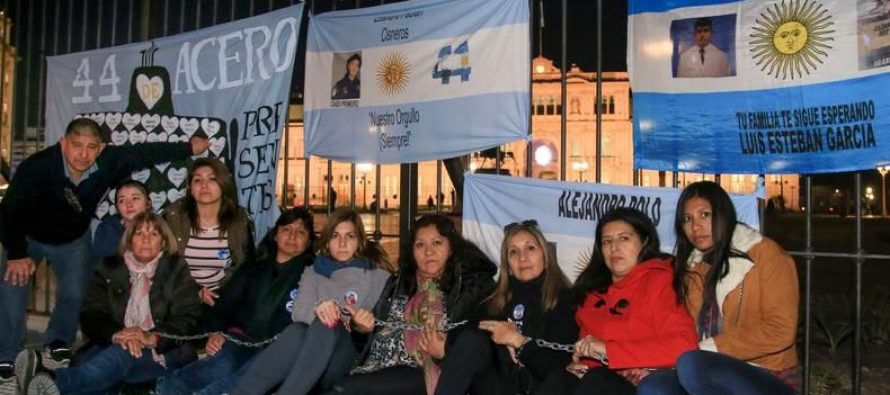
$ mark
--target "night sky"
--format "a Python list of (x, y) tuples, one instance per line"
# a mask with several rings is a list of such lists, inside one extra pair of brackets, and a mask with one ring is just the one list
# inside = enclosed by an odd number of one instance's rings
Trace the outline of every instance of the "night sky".
[[(594, 71), (596, 64), (596, 0), (565, 0), (568, 4), (567, 16), (567, 59), (569, 64), (577, 64), (583, 71)], [(603, 10), (603, 70), (608, 71), (627, 71), (626, 58), (627, 20), (627, 0), (602, 0)], [(540, 7), (538, 1), (544, 1), (543, 54), (559, 66), (561, 51), (561, 20), (562, 0), (536, 0), (534, 24), (535, 32), (532, 48), (533, 55), (539, 54), (538, 34), (537, 30), (539, 23), (538, 11)]]

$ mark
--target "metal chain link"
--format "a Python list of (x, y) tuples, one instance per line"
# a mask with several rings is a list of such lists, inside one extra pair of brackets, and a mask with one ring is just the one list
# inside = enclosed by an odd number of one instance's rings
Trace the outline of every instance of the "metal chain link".
[[(375, 321), (375, 326), (377, 326), (397, 331), (420, 331), (426, 329), (425, 325), (402, 323), (398, 323), (383, 321)], [(466, 324), (469, 321), (465, 320), (458, 322), (440, 325), (437, 329), (438, 331), (447, 332)]]
[[(533, 339), (534, 343), (539, 347), (545, 348), (557, 351), (561, 351), (565, 352), (574, 353), (574, 348), (575, 348), (573, 344), (562, 344), (558, 343), (550, 342), (540, 339)], [(592, 358), (604, 365), (608, 365), (608, 359), (604, 355), (600, 354), (596, 354)]]

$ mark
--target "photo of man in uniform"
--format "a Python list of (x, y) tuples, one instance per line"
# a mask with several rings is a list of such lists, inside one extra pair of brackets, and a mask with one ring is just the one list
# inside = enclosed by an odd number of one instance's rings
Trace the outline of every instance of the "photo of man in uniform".
[(695, 44), (681, 54), (679, 58), (677, 70), (677, 77), (682, 78), (695, 78), (724, 77), (732, 75), (727, 54), (712, 43), (713, 25), (711, 18), (698, 18), (694, 24), (694, 38)]
[(359, 75), (362, 62), (360, 53), (353, 53), (346, 61), (346, 71), (342, 79), (336, 82), (332, 90), (331, 96), (332, 100), (358, 99), (360, 96), (360, 77)]

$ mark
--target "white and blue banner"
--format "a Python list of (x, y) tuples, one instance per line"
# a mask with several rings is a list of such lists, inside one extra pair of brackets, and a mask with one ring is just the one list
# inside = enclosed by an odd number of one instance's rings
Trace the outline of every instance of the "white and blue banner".
[(530, 53), (528, 36), (529, 0), (414, 0), (375, 7), (325, 13), (310, 17), (307, 41), (305, 95), (305, 153), (341, 161), (382, 163), (406, 163), (449, 158), (492, 147), (527, 137), (529, 128)]
[(628, 62), (634, 104), (634, 156), (636, 168), (714, 173), (816, 173), (863, 170), (890, 163), (890, 62), (890, 7), (878, 0), (630, 0)]
[[(73, 118), (85, 116), (97, 121), (108, 134), (113, 145), (129, 145), (147, 142), (184, 142), (197, 133), (203, 133), (211, 140), (209, 155), (220, 159), (228, 166), (235, 179), (240, 202), (253, 216), (259, 237), (272, 226), (279, 213), (276, 203), (276, 173), (280, 137), (287, 121), (288, 101), (303, 9), (303, 3), (261, 15), (177, 35), (142, 42), (47, 58), (46, 140), (53, 143), (63, 136), (65, 127)], [(154, 209), (158, 211), (187, 193), (185, 161), (162, 164), (133, 173), (131, 177), (147, 184)], [(97, 212), (99, 218), (115, 212), (113, 196), (108, 196), (100, 205)]]
[[(465, 179), (462, 230), (464, 236), (473, 241), (495, 262), (499, 261), (504, 225), (529, 219), (535, 219), (548, 241), (555, 244), (560, 267), (572, 281), (587, 263), (586, 258), (592, 253), (596, 226), (603, 214), (616, 207), (631, 207), (646, 213), (657, 227), (663, 252), (672, 252), (675, 244), (674, 223), (677, 202), (682, 190), (670, 188), (636, 187), (601, 184), (565, 182), (482, 174), (467, 174)], [(759, 217), (757, 199), (754, 195), (730, 195), (740, 221), (759, 229)]]

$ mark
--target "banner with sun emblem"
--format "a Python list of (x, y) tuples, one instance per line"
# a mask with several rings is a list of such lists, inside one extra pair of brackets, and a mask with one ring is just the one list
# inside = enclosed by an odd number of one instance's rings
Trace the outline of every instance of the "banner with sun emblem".
[(629, 4), (629, 27), (628, 64), (633, 93), (635, 168), (715, 173), (817, 173), (863, 170), (890, 163), (890, 87), (890, 2), (877, 0), (672, 0), (631, 0)]
[(530, 55), (528, 35), (529, 5), (527, 0), (415, 0), (375, 7), (324, 13), (310, 18), (307, 41), (305, 95), (305, 153), (335, 160), (380, 163), (407, 163), (454, 157), (527, 137), (529, 128)]
[[(276, 165), (279, 154), (279, 142), (287, 117), (289, 92), (304, 5), (300, 4), (254, 17), (154, 40), (47, 58), (46, 141), (54, 143), (61, 137), (67, 124), (74, 118), (88, 117), (98, 122), (113, 146), (160, 142), (185, 142), (195, 134), (206, 135), (212, 143), (207, 155), (218, 158), (227, 165), (235, 180), (240, 202), (254, 218), (257, 233), (261, 235), (273, 225), (279, 214), (276, 202)], [(162, 164), (131, 173), (131, 178), (143, 182), (148, 187), (153, 208), (160, 212), (168, 204), (186, 195), (187, 162), (183, 161)], [(116, 213), (112, 190), (98, 207), (96, 216), (100, 218)]]

